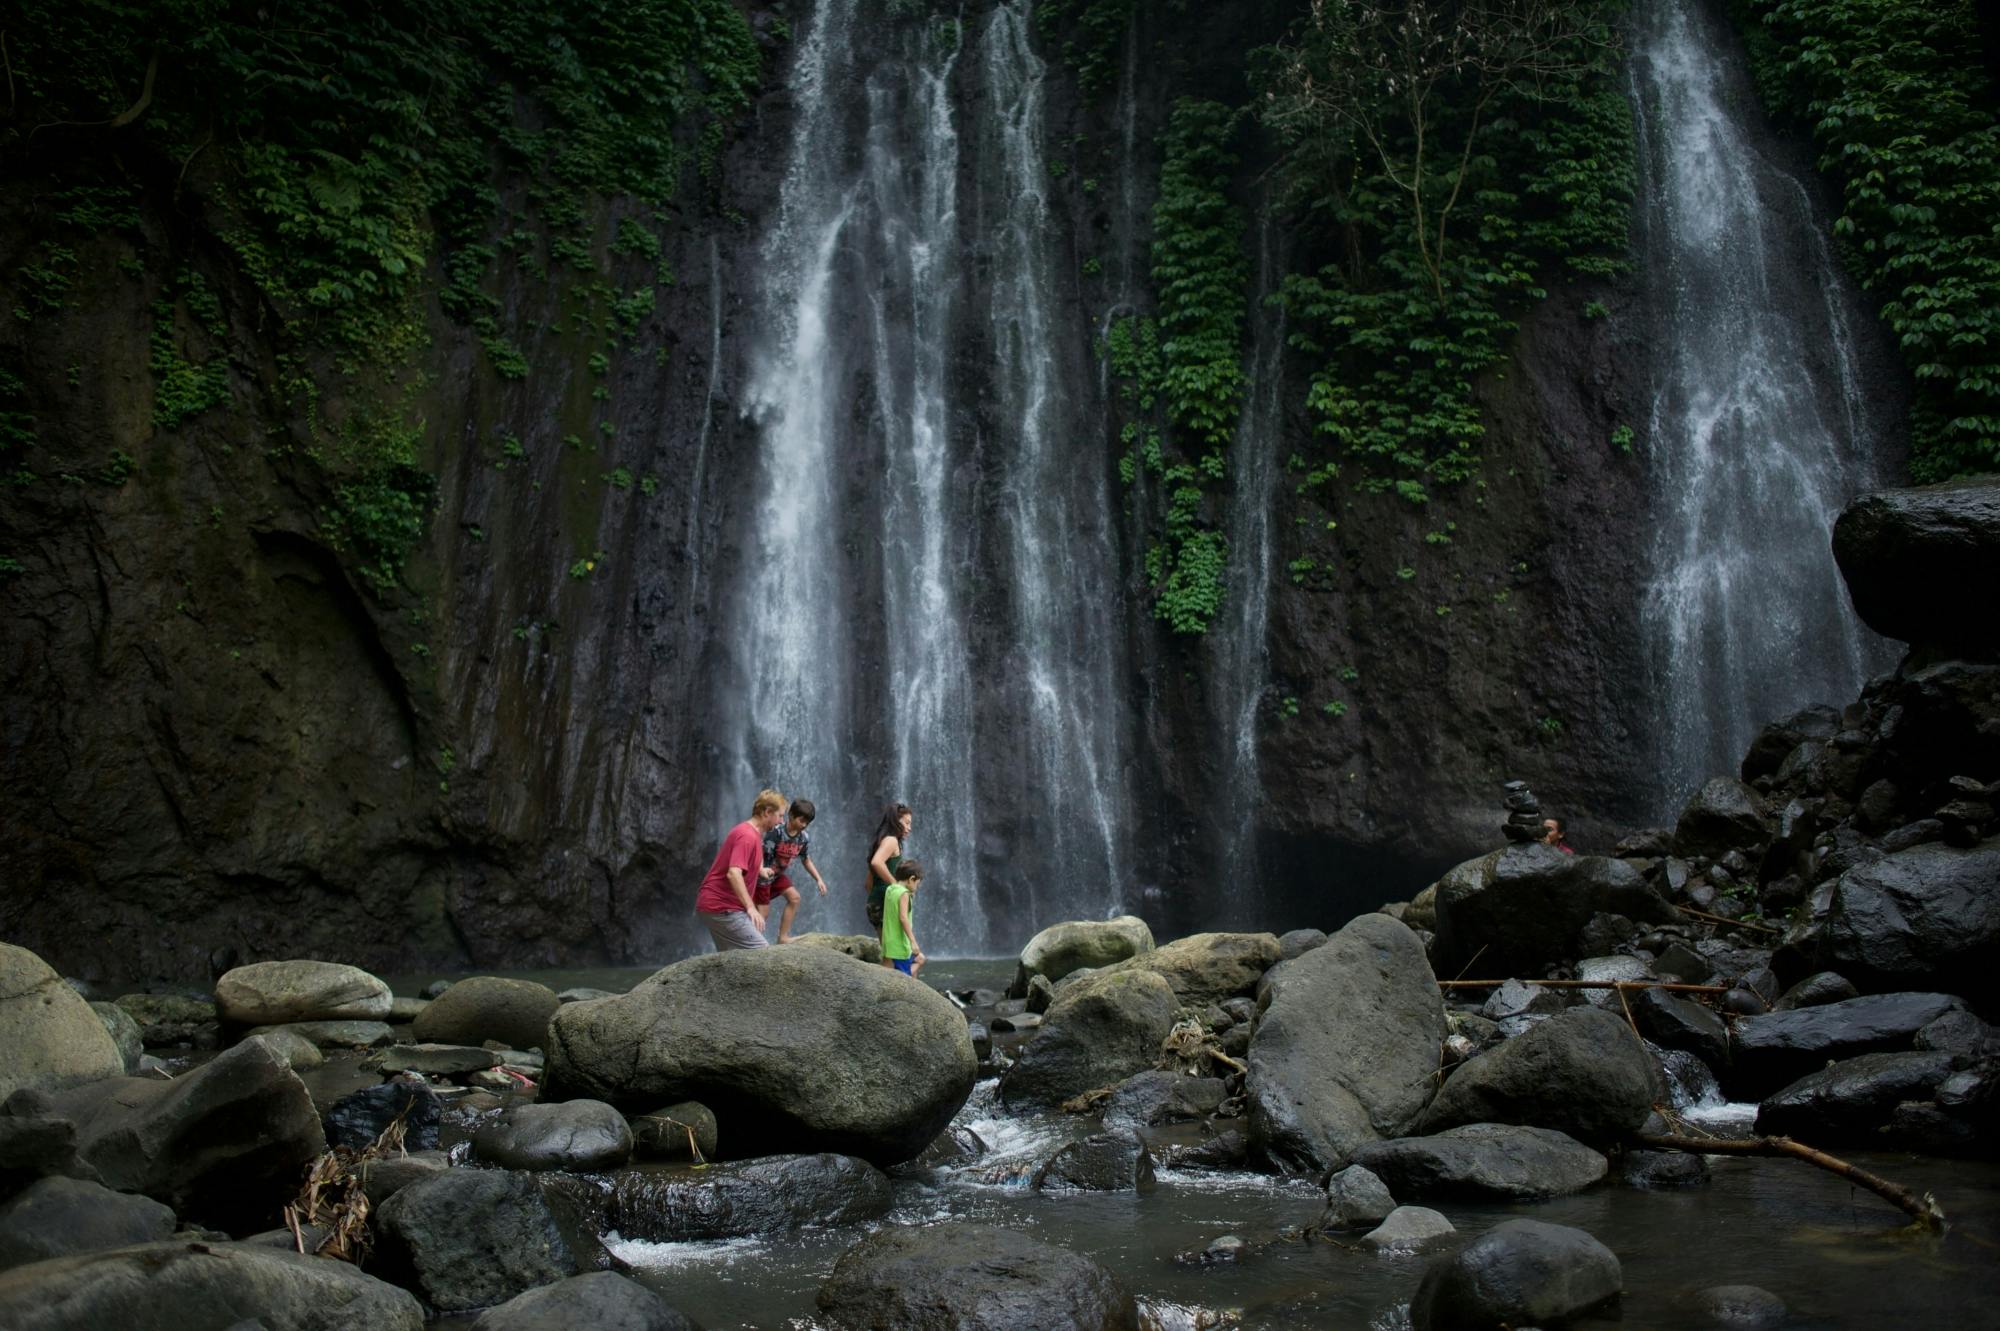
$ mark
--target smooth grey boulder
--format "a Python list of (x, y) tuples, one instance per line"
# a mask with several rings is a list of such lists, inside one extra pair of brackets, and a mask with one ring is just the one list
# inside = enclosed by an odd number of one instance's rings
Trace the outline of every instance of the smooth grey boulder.
[(477, 1046), (490, 1039), (518, 1049), (546, 1049), (549, 1023), (562, 1005), (552, 989), (532, 981), (479, 976), (458, 981), (432, 1002), (411, 1026), (419, 1042)]
[(1187, 936), (1107, 967), (1099, 973), (1146, 971), (1159, 975), (1170, 984), (1180, 1005), (1198, 1009), (1237, 996), (1253, 994), (1264, 973), (1280, 960), (1278, 941), (1274, 934), (1217, 932)]
[(218, 1012), (222, 1020), (248, 1027), (318, 1020), (381, 1020), (390, 1014), (393, 997), (387, 984), (370, 973), (350, 965), (313, 960), (286, 960), (254, 963), (232, 969), (217, 979), (214, 992)]
[(1332, 1175), (1327, 1182), (1327, 1204), (1318, 1223), (1320, 1229), (1334, 1231), (1375, 1226), (1387, 1218), (1396, 1208), (1396, 1201), (1384, 1181), (1365, 1166), (1356, 1164), (1348, 1166)]
[(1495, 1197), (1517, 1199), (1539, 1199), (1579, 1192), (1604, 1178), (1608, 1169), (1607, 1157), (1560, 1131), (1511, 1124), (1477, 1123), (1449, 1129), (1431, 1136), (1402, 1138), (1365, 1145), (1355, 1153), (1355, 1163), (1375, 1173), (1397, 1198)]
[(473, 1149), (480, 1158), (512, 1169), (593, 1172), (620, 1167), (632, 1157), (634, 1142), (632, 1130), (617, 1109), (601, 1101), (575, 1100), (566, 1102), (510, 1106), (483, 1126), (473, 1137)]
[(1103, 1120), (1108, 1125), (1147, 1126), (1202, 1120), (1215, 1112), (1228, 1096), (1222, 1079), (1211, 1077), (1192, 1077), (1171, 1071), (1151, 1069), (1137, 1073), (1118, 1084), (1104, 1105)]
[(1674, 853), (1680, 857), (1719, 860), (1733, 850), (1754, 855), (1774, 837), (1777, 828), (1771, 810), (1762, 797), (1743, 781), (1722, 775), (1709, 780), (1683, 808), (1674, 832)]
[(1953, 1071), (1953, 1056), (1938, 1052), (1873, 1053), (1838, 1061), (1781, 1089), (1759, 1105), (1756, 1122), (1758, 1134), (1793, 1136), (1816, 1145), (1866, 1144), (1889, 1145), (1882, 1132), (1903, 1102), (1932, 1100)]
[(1433, 1209), (1412, 1205), (1399, 1205), (1377, 1226), (1361, 1237), (1360, 1244), (1378, 1251), (1404, 1253), (1413, 1252), (1432, 1245), (1457, 1232), (1448, 1218)]
[(1134, 1074), (1152, 1068), (1159, 1061), (1162, 1043), (1174, 1025), (1178, 1004), (1168, 980), (1148, 971), (1100, 970), (1064, 986), (1042, 1020), (1041, 1029), (1021, 1050), (1000, 1081), (999, 1093), (1003, 1104), (1055, 1106), (1083, 1092), (1117, 1083)]
[[(1628, 955), (1617, 954), (1587, 957), (1579, 961), (1576, 968), (1576, 979), (1599, 982), (1629, 982), (1656, 979), (1651, 969), (1642, 959)], [(1582, 990), (1585, 1003), (1616, 1012), (1622, 1011), (1621, 995), (1635, 992), (1612, 989)]]
[(1022, 949), (1009, 995), (1015, 998), (1027, 998), (1029, 982), (1038, 974), (1052, 983), (1079, 969), (1105, 967), (1155, 949), (1155, 941), (1149, 926), (1138, 917), (1127, 915), (1108, 920), (1083, 920), (1059, 922), (1038, 932)]
[(1834, 886), (1825, 932), (1826, 960), (1855, 983), (1874, 990), (1934, 989), (1969, 994), (1984, 988), (2000, 964), (2000, 837), (1966, 850), (1942, 843), (1921, 844), (1846, 871)]
[(1436, 944), (1432, 955), (1441, 969), (1457, 970), (1478, 957), (1478, 969), (1486, 976), (1539, 975), (1548, 963), (1573, 960), (1581, 952), (1580, 939), (1593, 917), (1606, 912), (1656, 924), (1674, 919), (1672, 908), (1654, 893), (1640, 870), (1627, 861), (1600, 856), (1567, 854), (1539, 842), (1513, 845), (1456, 866), (1435, 884)]
[(880, 939), (873, 935), (835, 935), (816, 932), (793, 936), (792, 944), (824, 948), (870, 964), (879, 965), (882, 960)]
[(1268, 1003), (1250, 1041), (1246, 1082), (1251, 1146), (1284, 1170), (1320, 1176), (1344, 1164), (1359, 1145), (1404, 1133), (1420, 1114), (1431, 1091), (1445, 1029), (1443, 1006), (1423, 945), (1407, 926), (1382, 914), (1358, 916), (1323, 945), (1285, 963), (1270, 985)]
[(1324, 944), (1329, 936), (1324, 931), (1314, 928), (1302, 928), (1289, 931), (1278, 937), (1280, 960), (1291, 960)]
[(947, 997), (890, 969), (862, 965), (823, 948), (789, 946), (702, 955), (663, 969), (621, 997), (563, 1006), (551, 1023), (542, 1099), (597, 1098), (629, 1112), (696, 1099), (716, 1114), (719, 1150), (724, 1156), (756, 1154), (773, 1143), (858, 1156), (884, 1166), (912, 1158), (935, 1138), (970, 1094), (977, 1068), (965, 1017)]
[(482, 1314), (473, 1325), (473, 1331), (700, 1331), (700, 1327), (647, 1287), (613, 1271), (586, 1273), (528, 1291)]
[(705, 1240), (784, 1232), (807, 1226), (835, 1227), (862, 1223), (885, 1216), (893, 1204), (892, 1184), (882, 1171), (856, 1157), (825, 1153), (777, 1156), (705, 1167), (619, 1171), (610, 1177), (608, 1191), (587, 1180), (563, 1181), (571, 1196), (582, 1196), (576, 1189), (588, 1189), (604, 1205), (603, 1228), (615, 1228), (626, 1237), (658, 1242)]
[(632, 1131), (634, 1156), (645, 1159), (706, 1161), (717, 1153), (718, 1127), (714, 1113), (698, 1102), (684, 1101), (645, 1113), (633, 1115), (628, 1121)]
[(1613, 1302), (1622, 1292), (1622, 1268), (1614, 1253), (1583, 1230), (1526, 1219), (1508, 1220), (1434, 1261), (1426, 1270), (1410, 1306), (1413, 1331), (1497, 1331), (1501, 1328), (1556, 1325)]
[(218, 1013), (213, 1002), (207, 999), (173, 994), (127, 994), (113, 1001), (134, 1019), (141, 1028), (143, 1043), (149, 1047), (188, 1045), (200, 1048), (214, 1048), (217, 1038)]
[(89, 1004), (33, 951), (0, 942), (0, 1050), (7, 1051), (0, 1063), (0, 1101), (22, 1088), (53, 1091), (121, 1075), (126, 1065), (117, 1043)]
[(417, 1292), (441, 1312), (462, 1312), (500, 1304), (527, 1290), (577, 1274), (576, 1261), (537, 1185), (529, 1176), (499, 1170), (449, 1170), (438, 1176), (409, 1184), (391, 1195), (375, 1215), (376, 1253), (373, 1265), (389, 1278)]
[(111, 1002), (91, 1001), (89, 1007), (102, 1023), (116, 1045), (126, 1074), (135, 1072), (144, 1053), (143, 1034), (138, 1024), (128, 1012)]
[(1709, 1182), (1710, 1172), (1705, 1156), (1692, 1152), (1638, 1150), (1625, 1150), (1616, 1157), (1616, 1173), (1619, 1181), (1629, 1186), (1648, 1189), (1674, 1188), (1701, 1185)]
[(832, 1324), (847, 1331), (1000, 1331), (1010, 1328), (1040, 1331), (1136, 1331), (1139, 1316), (1132, 1296), (1111, 1273), (1095, 1261), (1011, 1231), (981, 1224), (951, 1222), (917, 1228), (891, 1227), (863, 1239), (844, 1253), (817, 1294), (816, 1304)]
[(172, 1209), (148, 1198), (115, 1192), (98, 1183), (63, 1177), (51, 1177), (38, 1180), (0, 1207), (0, 1270), (43, 1260), (162, 1240), (173, 1234), (178, 1222)]
[(1832, 1061), (1870, 1053), (1911, 1051), (1919, 1032), (1937, 1018), (1966, 1008), (1962, 999), (1938, 993), (1897, 993), (1867, 995), (1839, 1002), (1743, 1018), (1735, 1022), (1731, 1061), (1726, 1069), (1718, 1069), (1723, 1088), (1735, 1099), (1760, 1100)]
[(393, 1045), (381, 1056), (381, 1070), (386, 1073), (412, 1072), (431, 1077), (449, 1077), (500, 1066), (503, 1060), (498, 1052), (475, 1046), (429, 1043)]
[(423, 1308), (412, 1294), (346, 1263), (253, 1244), (176, 1240), (44, 1261), (0, 1273), (0, 1325), (11, 1331), (190, 1331), (256, 1326), (272, 1331), (423, 1331)]
[(1831, 546), (1859, 617), (1880, 634), (1906, 642), (1947, 647), (1968, 655), (1989, 657), (2000, 650), (2000, 617), (1975, 611), (1966, 601), (1969, 589), (2000, 586), (2000, 477), (1985, 475), (1869, 494), (1855, 499), (1835, 520)]
[(360, 1176), (364, 1193), (372, 1207), (378, 1208), (390, 1197), (403, 1188), (438, 1175), (451, 1167), (449, 1157), (442, 1151), (424, 1150), (360, 1161), (355, 1172)]
[(1432, 1133), (1464, 1124), (1507, 1123), (1555, 1129), (1589, 1144), (1617, 1142), (1644, 1123), (1655, 1097), (1657, 1064), (1623, 1020), (1597, 1008), (1572, 1008), (1465, 1062), (1453, 1071), (1421, 1119), (1418, 1132)]
[(1036, 1192), (1091, 1191), (1131, 1191), (1143, 1194), (1153, 1191), (1156, 1183), (1155, 1166), (1150, 1152), (1143, 1142), (1130, 1133), (1101, 1133), (1064, 1146), (1037, 1168), (1030, 1185)]
[(267, 1228), (298, 1189), (303, 1168), (326, 1148), (319, 1116), (302, 1081), (262, 1042), (246, 1041), (173, 1080), (119, 1077), (51, 1096), (52, 1111), (76, 1123), (78, 1152), (114, 1190), (143, 1193), (169, 1205), (183, 1218), (237, 1233)]

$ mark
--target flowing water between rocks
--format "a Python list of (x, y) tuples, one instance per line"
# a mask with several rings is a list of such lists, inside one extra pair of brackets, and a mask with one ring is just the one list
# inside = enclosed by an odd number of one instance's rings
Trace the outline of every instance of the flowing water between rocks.
[[(1846, 1153), (1846, 1158), (1940, 1200), (1952, 1225), (1943, 1237), (1915, 1234), (1889, 1204), (1822, 1171), (1789, 1161), (1711, 1158), (1712, 1181), (1692, 1190), (1644, 1191), (1608, 1182), (1575, 1196), (1537, 1203), (1431, 1202), (1467, 1237), (1512, 1218), (1528, 1217), (1584, 1229), (1608, 1245), (1624, 1264), (1623, 1321), (1588, 1324), (1651, 1327), (1701, 1325), (1683, 1301), (1698, 1290), (1721, 1284), (1755, 1284), (1781, 1297), (1790, 1309), (1787, 1331), (1842, 1331), (1889, 1326), (2000, 1326), (2000, 1283), (1991, 1279), (2000, 1249), (2000, 1166), (1884, 1153)], [(1347, 1328), (1399, 1331), (1409, 1326), (1407, 1304), (1427, 1259), (1285, 1236), (1317, 1220), (1325, 1198), (1312, 1182), (1254, 1174), (1162, 1169), (1151, 1194), (1037, 1194), (1027, 1185), (1036, 1165), (1065, 1142), (1097, 1129), (1092, 1118), (1000, 1110), (993, 1081), (983, 1081), (955, 1121), (984, 1139), (988, 1154), (962, 1166), (932, 1171), (894, 1170), (895, 1206), (883, 1225), (965, 1220), (1010, 1228), (1103, 1262), (1141, 1298), (1158, 1327)], [(816, 1329), (814, 1297), (841, 1254), (873, 1227), (864, 1226), (716, 1241), (654, 1244), (612, 1233), (606, 1242), (640, 1279), (711, 1331)], [(940, 988), (1002, 987), (1012, 975), (1012, 962), (944, 961), (924, 977)], [(580, 985), (623, 991), (649, 969), (522, 973), (558, 989)], [(1229, 1233), (1245, 1239), (1254, 1250), (1239, 1263), (1201, 1267), (1174, 1261)], [(1714, 1123), (1740, 1117), (1741, 1106), (1711, 1105), (1700, 1113)], [(396, 992), (412, 992), (436, 976), (398, 978)]]

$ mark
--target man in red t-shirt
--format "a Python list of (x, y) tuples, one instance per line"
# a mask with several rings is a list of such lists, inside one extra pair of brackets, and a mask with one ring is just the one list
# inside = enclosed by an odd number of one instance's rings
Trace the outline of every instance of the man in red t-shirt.
[(752, 884), (757, 883), (763, 863), (763, 835), (783, 818), (786, 797), (769, 788), (757, 795), (750, 820), (733, 827), (724, 839), (698, 891), (695, 911), (709, 930), (718, 951), (769, 946), (763, 934), (765, 913), (752, 898)]

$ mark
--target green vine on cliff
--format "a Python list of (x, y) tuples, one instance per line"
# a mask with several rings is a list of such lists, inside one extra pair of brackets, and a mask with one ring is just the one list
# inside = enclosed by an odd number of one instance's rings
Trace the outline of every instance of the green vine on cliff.
[(1915, 377), (1910, 467), (1914, 480), (1931, 481), (2000, 467), (2000, 124), (1994, 115), (1995, 87), (1981, 66), (1979, 17), (1969, 0), (1911, 5), (1890, 0), (1741, 0), (1763, 24), (1748, 29), (1760, 91), (1773, 110), (1806, 126), (1821, 149), (1820, 167), (1840, 188), (1842, 209), (1834, 228), (1857, 280), (1881, 300), (1881, 313)]

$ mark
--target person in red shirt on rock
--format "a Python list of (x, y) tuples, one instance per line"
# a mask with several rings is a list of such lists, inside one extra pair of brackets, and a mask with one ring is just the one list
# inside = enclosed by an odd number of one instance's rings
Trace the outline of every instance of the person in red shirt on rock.
[(787, 801), (781, 793), (767, 788), (756, 797), (750, 819), (732, 829), (725, 837), (697, 893), (696, 912), (709, 931), (718, 951), (765, 947), (769, 945), (762, 932), (766, 916), (752, 896), (763, 866), (763, 835), (782, 820)]

